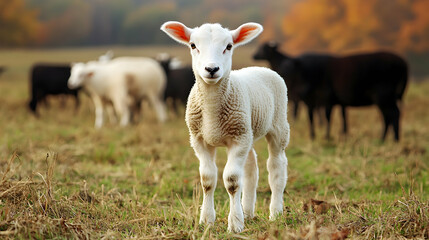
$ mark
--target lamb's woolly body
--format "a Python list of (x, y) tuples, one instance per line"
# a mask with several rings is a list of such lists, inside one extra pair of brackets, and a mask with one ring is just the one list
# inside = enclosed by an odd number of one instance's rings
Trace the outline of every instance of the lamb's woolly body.
[(91, 73), (91, 77), (86, 77), (81, 84), (87, 89), (96, 107), (96, 118), (95, 127), (101, 127), (103, 123), (103, 102), (112, 103), (116, 112), (121, 118), (121, 125), (126, 126), (130, 119), (130, 107), (134, 107), (138, 106), (143, 98), (147, 98), (155, 108), (158, 118), (161, 122), (165, 120), (166, 116), (165, 109), (162, 100), (164, 90), (166, 82), (166, 77), (164, 72), (158, 62), (150, 58), (124, 57), (120, 57), (107, 62), (100, 62), (92, 61), (85, 64), (79, 63), (83, 73)]
[[(206, 85), (201, 81), (197, 81), (192, 90), (188, 100), (188, 105), (186, 113), (186, 121), (193, 139), (202, 139), (209, 144), (213, 146), (227, 146), (227, 143), (232, 140), (237, 141), (250, 138), (254, 141), (264, 136), (269, 132), (279, 130), (289, 132), (289, 127), (287, 123), (287, 118), (286, 114), (287, 110), (287, 93), (283, 79), (276, 73), (266, 68), (258, 67), (251, 67), (239, 70), (232, 71), (229, 79), (225, 79), (216, 85)], [(288, 139), (282, 145), (287, 146)]]

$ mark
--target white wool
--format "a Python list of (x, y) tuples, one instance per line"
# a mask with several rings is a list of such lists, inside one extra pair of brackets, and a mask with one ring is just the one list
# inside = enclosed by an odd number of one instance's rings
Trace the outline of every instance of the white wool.
[[(214, 199), (214, 191), (217, 181), (217, 167), (215, 161), (215, 147), (226, 146), (228, 153), (228, 160), (223, 173), (224, 183), (230, 197), (230, 212), (228, 218), (228, 231), (241, 232), (244, 227), (244, 217), (253, 218), (256, 199), (256, 190), (258, 178), (257, 160), (253, 145), (256, 140), (265, 136), (268, 143), (269, 158), (267, 162), (267, 166), (269, 173), (269, 182), (272, 193), (270, 207), (270, 219), (274, 219), (283, 212), (283, 194), (287, 180), (287, 159), (284, 151), (289, 142), (290, 131), (287, 119), (287, 90), (284, 80), (275, 72), (269, 69), (260, 67), (251, 67), (231, 72), (232, 53), (235, 48), (250, 41), (262, 31), (262, 26), (255, 23), (247, 23), (232, 31), (223, 28), (218, 24), (205, 24), (200, 27), (191, 29), (179, 22), (167, 22), (160, 28), (178, 42), (189, 46), (192, 58), (192, 64), (196, 82), (189, 95), (186, 111), (186, 121), (190, 134), (190, 142), (200, 162), (200, 175), (204, 196), (201, 209), (200, 224), (213, 224), (215, 220)], [(241, 192), (243, 196), (240, 204)]]
[(88, 91), (94, 103), (96, 110), (95, 128), (100, 128), (103, 124), (104, 103), (111, 103), (117, 115), (120, 116), (120, 122), (121, 126), (127, 126), (130, 120), (130, 109), (139, 103), (143, 98), (147, 98), (155, 109), (159, 121), (163, 122), (166, 118), (165, 108), (162, 101), (163, 94), (166, 82), (166, 77), (164, 72), (160, 65), (154, 60), (150, 58), (128, 57), (120, 57), (107, 62), (99, 62), (93, 61), (86, 63), (77, 63), (72, 66), (71, 74), (68, 85), (72, 88), (82, 86)]
[[(266, 68), (258, 67), (250, 67), (231, 72), (229, 79), (225, 79), (217, 86), (206, 85), (200, 81), (193, 87), (188, 100), (188, 105), (186, 113), (186, 120), (192, 135), (191, 140), (202, 138), (209, 144), (213, 146), (226, 146), (226, 142), (232, 139), (238, 141), (243, 139), (242, 135), (247, 134), (255, 141), (267, 134), (267, 132), (275, 128), (284, 127), (283, 131), (289, 131), (287, 124), (278, 124), (274, 121), (287, 122), (287, 94), (284, 82), (278, 74)], [(287, 145), (288, 140), (283, 144)]]

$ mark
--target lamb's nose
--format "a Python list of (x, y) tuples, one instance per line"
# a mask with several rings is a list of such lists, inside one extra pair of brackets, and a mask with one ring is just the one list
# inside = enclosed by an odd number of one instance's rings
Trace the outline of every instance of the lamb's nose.
[(219, 67), (205, 67), (205, 70), (209, 72), (212, 77), (213, 77), (215, 73), (219, 70)]

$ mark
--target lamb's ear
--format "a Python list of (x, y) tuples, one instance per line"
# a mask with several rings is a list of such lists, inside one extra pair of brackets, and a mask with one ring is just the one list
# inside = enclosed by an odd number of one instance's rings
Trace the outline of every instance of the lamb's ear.
[(233, 39), (234, 45), (237, 46), (245, 44), (249, 42), (256, 37), (263, 31), (263, 27), (259, 24), (255, 23), (247, 23), (242, 25), (235, 30), (230, 31), (232, 35)]
[(168, 21), (161, 26), (161, 30), (163, 31), (172, 38), (180, 43), (184, 44), (188, 44), (190, 40), (190, 36), (193, 30), (187, 27), (183, 24), (179, 22), (175, 21)]

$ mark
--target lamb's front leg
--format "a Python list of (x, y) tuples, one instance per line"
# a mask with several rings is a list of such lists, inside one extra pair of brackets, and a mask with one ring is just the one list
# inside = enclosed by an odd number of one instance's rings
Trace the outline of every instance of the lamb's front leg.
[(244, 218), (243, 211), (241, 203), (241, 196), (243, 185), (244, 168), (247, 157), (251, 146), (247, 146), (233, 145), (228, 148), (228, 159), (223, 173), (223, 177), (224, 183), (229, 195), (230, 199), (230, 212), (228, 218), (228, 231), (237, 233), (242, 231), (244, 227)]
[(206, 144), (201, 140), (194, 140), (191, 138), (192, 145), (197, 156), (200, 162), (199, 170), (201, 183), (204, 195), (203, 196), (203, 202), (201, 208), (201, 213), (199, 223), (202, 224), (213, 224), (215, 220), (216, 216), (214, 205), (214, 192), (216, 187), (217, 181), (217, 168), (215, 162), (215, 148)]
[(100, 128), (102, 127), (103, 123), (103, 103), (101, 99), (98, 95), (92, 94), (91, 97), (93, 101), (95, 108), (95, 128), (99, 129)]

